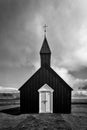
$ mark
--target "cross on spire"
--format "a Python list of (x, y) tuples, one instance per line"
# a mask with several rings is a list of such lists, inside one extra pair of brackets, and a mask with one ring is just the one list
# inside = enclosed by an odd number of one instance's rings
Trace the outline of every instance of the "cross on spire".
[(46, 36), (46, 29), (48, 26), (46, 24), (43, 26), (44, 30), (44, 36)]

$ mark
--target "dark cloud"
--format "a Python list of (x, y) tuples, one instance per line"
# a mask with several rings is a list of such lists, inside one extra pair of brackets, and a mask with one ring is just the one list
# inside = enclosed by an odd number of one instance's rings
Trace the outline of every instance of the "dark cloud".
[[(27, 61), (28, 54), (30, 54), (29, 56), (32, 61), (33, 61), (35, 53), (33, 47), (34, 49), (34, 45), (31, 43), (35, 43), (35, 41), (32, 35), (32, 31), (31, 33), (26, 31), (25, 28), (25, 23), (27, 22), (27, 17), (29, 17), (29, 19), (28, 20), (31, 21), (30, 15), (33, 14), (29, 12), (26, 14), (28, 14), (25, 18), (25, 13), (27, 9), (25, 8), (27, 8), (32, 11), (30, 8), (30, 3), (32, 2), (28, 0), (28, 1), (26, 0), (26, 2), (23, 0), (19, 1), (15, 0), (16, 1), (11, 0), (3, 1), (1, 0), (0, 3), (1, 8), (0, 9), (0, 29), (1, 27), (0, 34), (0, 58), (1, 64), (5, 64), (6, 66), (6, 62), (10, 64), (10, 62), (15, 64), (17, 61), (19, 65), (20, 64), (23, 64), (20, 62), (25, 62), (20, 60), (22, 60), (22, 57), (25, 61), (26, 58)], [(22, 51), (24, 50), (28, 50), (26, 52)], [(28, 48), (30, 49), (25, 49)], [(25, 59), (23, 58), (25, 57)]]
[(75, 71), (69, 72), (70, 74), (77, 78), (82, 79), (87, 79), (87, 67), (85, 68), (84, 66), (83, 69)]

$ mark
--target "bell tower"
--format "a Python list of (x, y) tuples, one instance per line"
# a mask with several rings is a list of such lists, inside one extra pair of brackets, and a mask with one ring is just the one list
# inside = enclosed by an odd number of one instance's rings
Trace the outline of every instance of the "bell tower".
[(41, 66), (41, 68), (44, 64), (48, 64), (46, 65), (50, 66), (51, 55), (51, 51), (49, 47), (48, 42), (46, 36), (46, 28), (47, 26), (45, 24), (44, 29), (45, 27), (44, 32), (44, 38), (42, 46), (40, 52)]

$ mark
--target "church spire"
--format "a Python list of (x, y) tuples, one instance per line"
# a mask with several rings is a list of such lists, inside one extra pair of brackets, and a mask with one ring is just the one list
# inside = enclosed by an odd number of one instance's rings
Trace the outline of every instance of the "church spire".
[(44, 38), (42, 46), (40, 52), (41, 61), (41, 65), (42, 67), (45, 63), (46, 64), (50, 66), (51, 52), (50, 48), (49, 47), (48, 42), (46, 36), (46, 28), (47, 26), (45, 24), (44, 28), (45, 26), (44, 33)]
[(45, 35), (44, 39), (40, 52), (40, 54), (51, 54), (51, 51), (49, 46), (48, 43), (46, 36)]

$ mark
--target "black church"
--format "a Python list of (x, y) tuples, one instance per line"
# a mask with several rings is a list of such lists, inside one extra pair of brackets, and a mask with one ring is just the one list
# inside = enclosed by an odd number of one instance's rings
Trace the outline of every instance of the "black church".
[(51, 64), (51, 51), (48, 44), (47, 39), (45, 34), (42, 46), (40, 52), (41, 67), (34, 73), (28, 81), (24, 83), (24, 85), (19, 88), (20, 94), (20, 109), (21, 113), (70, 113), (71, 111), (71, 93), (73, 89), (51, 68), (50, 62)]

